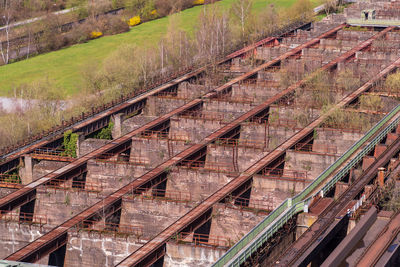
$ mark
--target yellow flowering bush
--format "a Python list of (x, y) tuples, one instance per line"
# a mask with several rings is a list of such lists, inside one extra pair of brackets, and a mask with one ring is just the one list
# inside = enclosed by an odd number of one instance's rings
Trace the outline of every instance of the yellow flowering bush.
[(193, 5), (203, 5), (204, 4), (204, 0), (194, 0), (193, 3)]
[(153, 10), (149, 13), (153, 16), (157, 16), (157, 10), (155, 9)]
[(133, 26), (140, 24), (141, 22), (140, 16), (135, 16), (131, 18), (130, 18), (128, 22), (128, 25), (132, 27)]
[(95, 39), (102, 36), (104, 34), (102, 32), (98, 31), (92, 31), (91, 34), (91, 39)]

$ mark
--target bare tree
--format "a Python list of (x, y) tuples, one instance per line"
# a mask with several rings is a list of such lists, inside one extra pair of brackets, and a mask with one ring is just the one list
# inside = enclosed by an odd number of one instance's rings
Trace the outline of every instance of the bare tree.
[(11, 24), (13, 20), (13, 12), (14, 10), (12, 4), (10, 0), (4, 0), (4, 7), (5, 8), (0, 11), (0, 15), (3, 26), (4, 27), (0, 34), (4, 36), (4, 38), (0, 38), (5, 40), (0, 42), (0, 52), (4, 64), (8, 64), (9, 63), (10, 55), (10, 36)]
[(246, 36), (245, 35), (245, 30), (246, 24), (251, 14), (251, 9), (253, 4), (252, 0), (237, 0), (232, 4), (231, 9), (231, 11), (233, 15), (239, 22), (241, 30), (242, 37)]
[(337, 0), (324, 0), (323, 4), (324, 6), (324, 10), (326, 14), (327, 15), (328, 15), (336, 10)]

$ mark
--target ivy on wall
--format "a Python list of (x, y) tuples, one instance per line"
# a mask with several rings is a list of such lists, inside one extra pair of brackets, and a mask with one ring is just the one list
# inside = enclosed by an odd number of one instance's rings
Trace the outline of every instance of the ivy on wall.
[(72, 130), (67, 130), (69, 131), (64, 132), (64, 140), (63, 145), (64, 149), (63, 156), (66, 156), (75, 158), (77, 157), (76, 153), (77, 147), (77, 143), (78, 137), (79, 137), (77, 133), (72, 133)]

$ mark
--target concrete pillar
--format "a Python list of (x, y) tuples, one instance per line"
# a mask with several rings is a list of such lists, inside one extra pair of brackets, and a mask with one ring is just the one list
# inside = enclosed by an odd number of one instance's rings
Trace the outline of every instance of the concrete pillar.
[(398, 137), (398, 135), (393, 133), (388, 133), (387, 136), (386, 141), (386, 145), (391, 145)]
[(340, 181), (336, 183), (335, 188), (336, 186), (335, 191), (335, 193), (334, 198), (337, 199), (348, 189), (349, 185), (349, 184), (342, 182), (340, 182)]
[(385, 168), (381, 167), (379, 168), (378, 169), (378, 185), (381, 187), (383, 187), (385, 183), (384, 184), (385, 172)]
[(374, 157), (377, 158), (384, 152), (386, 151), (387, 147), (386, 145), (381, 144), (377, 144), (375, 147), (374, 153)]
[(363, 159), (362, 166), (362, 170), (365, 171), (368, 167), (374, 163), (375, 159), (375, 157), (367, 156), (366, 155)]
[(119, 113), (114, 115), (114, 127), (112, 133), (113, 131), (113, 139), (118, 138), (122, 136), (122, 127), (123, 117), (124, 113)]
[(85, 140), (85, 136), (84, 133), (80, 132), (76, 133), (78, 134), (77, 144), (76, 149), (76, 153), (78, 159), (80, 157), (83, 156), (81, 150), (81, 145), (84, 140)]
[(23, 174), (21, 177), (22, 184), (25, 185), (31, 183), (33, 180), (33, 160), (31, 156), (29, 155), (24, 155), (24, 169)]

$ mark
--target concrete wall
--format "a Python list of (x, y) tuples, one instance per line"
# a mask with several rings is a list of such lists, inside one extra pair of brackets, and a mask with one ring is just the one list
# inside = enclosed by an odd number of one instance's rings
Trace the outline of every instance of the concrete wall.
[(178, 85), (178, 97), (180, 97), (190, 99), (196, 98), (201, 96), (202, 95), (215, 88), (215, 86), (208, 85), (192, 84), (188, 82), (183, 82)]
[(122, 206), (121, 221), (120, 220), (121, 225), (137, 225), (143, 227), (143, 236), (140, 238), (149, 239), (154, 237), (167, 227), (193, 208), (195, 204), (192, 202), (181, 202), (183, 203), (169, 201), (144, 199), (139, 197), (134, 199), (124, 199)]
[(181, 243), (177, 244), (171, 241), (167, 243), (166, 251), (166, 255), (164, 257), (164, 267), (173, 267), (177, 266), (184, 267), (210, 266), (218, 260), (227, 250), (222, 248), (214, 248), (203, 246), (193, 246), (195, 245)]
[(318, 154), (288, 150), (286, 153), (286, 158), (284, 170), (303, 171), (307, 171), (308, 175), (308, 179), (314, 179), (328, 167), (336, 161), (339, 156), (327, 155), (322, 154)]
[(259, 141), (258, 147), (262, 148), (265, 147), (265, 142), (267, 145), (267, 150), (271, 150), (273, 149), (287, 139), (297, 132), (298, 132), (298, 129), (294, 129), (287, 127), (282, 126), (278, 127), (271, 126), (267, 128), (265, 124), (247, 123), (241, 123), (241, 132), (239, 142), (246, 143), (246, 139), (250, 141), (248, 142)]
[(342, 154), (356, 142), (364, 136), (364, 133), (352, 132), (348, 132), (331, 129), (318, 128), (315, 130), (316, 134), (314, 137), (314, 141), (313, 143), (317, 146), (332, 145), (336, 146), (337, 152), (338, 154)]
[[(37, 225), (20, 224), (16, 222), (7, 222), (0, 219), (0, 231), (1, 235), (0, 242), (0, 258), (2, 259), (15, 252), (29, 243), (38, 238), (53, 228), (49, 225), (45, 225), (41, 227)], [(47, 264), (47, 261), (44, 262)]]
[[(265, 60), (269, 61), (277, 57), (291, 49), (288, 47), (282, 46), (278, 46), (276, 47), (258, 47), (256, 51), (256, 59)], [(301, 40), (302, 43), (305, 40)]]
[(262, 177), (256, 174), (253, 178), (253, 184), (251, 192), (250, 203), (253, 204), (262, 203), (269, 204), (269, 208), (270, 207), (274, 209), (282, 203), (286, 198), (291, 197), (296, 193), (301, 191), (306, 185), (304, 182), (297, 182), (281, 180), (273, 179), (267, 179)]
[(117, 164), (111, 163), (97, 162), (93, 160), (89, 160), (87, 165), (88, 171), (86, 178), (87, 182), (92, 184), (101, 185), (103, 190), (101, 193), (103, 195), (107, 195), (113, 192), (123, 186), (134, 180), (144, 174), (148, 170), (143, 166), (138, 166), (126, 164)]
[[(263, 151), (263, 149), (252, 148), (227, 146), (217, 145), (209, 145), (206, 160), (206, 165), (207, 167), (207, 162), (211, 162), (210, 167), (217, 162), (221, 165), (218, 166), (229, 171), (235, 171), (235, 165), (237, 165), (239, 171), (241, 172), (245, 170), (268, 153), (268, 151)], [(237, 160), (234, 164), (234, 157)]]
[(164, 139), (152, 138), (141, 138), (134, 137), (132, 140), (132, 145), (131, 154), (131, 158), (138, 158), (144, 160), (146, 163), (146, 168), (153, 168), (182, 151), (186, 148), (190, 146), (190, 142), (178, 141), (169, 141)]
[(205, 100), (203, 108), (206, 111), (219, 112), (223, 113), (225, 121), (230, 121), (238, 117), (242, 114), (250, 110), (253, 106), (252, 104), (244, 103), (238, 103), (223, 101), (209, 100)]
[(204, 139), (204, 138), (222, 127), (222, 123), (219, 121), (208, 120), (187, 118), (171, 118), (170, 135), (171, 138), (177, 137), (185, 139), (190, 143), (197, 143)]
[[(128, 133), (140, 127), (157, 118), (156, 116), (150, 116), (138, 115), (124, 120), (122, 123), (122, 127), (121, 131), (123, 135)], [(114, 128), (113, 130), (113, 137), (114, 135)]]
[(147, 104), (144, 109), (143, 114), (146, 116), (160, 116), (165, 114), (185, 104), (186, 100), (178, 99), (173, 99), (165, 98), (154, 96), (149, 96), (147, 100)]
[(216, 204), (213, 209), (210, 232), (210, 237), (220, 237), (226, 240), (233, 245), (237, 242), (246, 234), (258, 224), (266, 215), (263, 213), (259, 215), (253, 212), (238, 209), (234, 208), (229, 208), (224, 204)]
[(108, 140), (102, 139), (89, 138), (80, 143), (79, 150), (79, 155), (84, 155), (93, 151), (112, 141)]
[(167, 183), (167, 193), (169, 190), (176, 191), (181, 191), (185, 193), (191, 192), (194, 201), (198, 201), (203, 200), (219, 189), (227, 183), (232, 180), (233, 177), (228, 174), (222, 173), (217, 173), (205, 170), (200, 170), (198, 171), (189, 169), (179, 168), (178, 170), (173, 170), (168, 178)]
[(48, 188), (46, 191), (44, 188), (38, 188), (37, 190), (35, 203), (34, 214), (40, 216), (47, 216), (48, 225), (56, 226), (60, 224), (74, 216), (97, 202), (101, 199), (96, 193), (92, 193), (81, 190), (82, 191), (74, 191), (56, 190)]
[(68, 233), (68, 240), (65, 261), (65, 266), (94, 266), (92, 267), (114, 266), (137, 249), (144, 244), (134, 236), (115, 236), (111, 234), (91, 232), (91, 233), (84, 231), (77, 232), (71, 229)]
[(272, 87), (267, 85), (263, 83), (258, 83), (260, 84), (236, 84), (232, 86), (232, 97), (238, 99), (236, 98), (241, 98), (254, 99), (256, 103), (260, 103), (265, 101), (275, 95), (281, 91), (281, 89)]
[(16, 191), (18, 189), (6, 188), (0, 188), (0, 198), (1, 198), (9, 194), (11, 194), (11, 193)]
[[(279, 120), (286, 120), (293, 121), (297, 122), (296, 127), (304, 127), (314, 120), (320, 116), (321, 111), (317, 109), (310, 108), (306, 108), (302, 104), (295, 107), (277, 106), (270, 106), (270, 113), (271, 115), (270, 120), (273, 125), (279, 122)], [(308, 98), (304, 97), (305, 101)]]
[(33, 165), (33, 179), (34, 181), (42, 177), (47, 174), (65, 166), (69, 163), (67, 162), (61, 162), (53, 161), (41, 160), (41, 161)]

